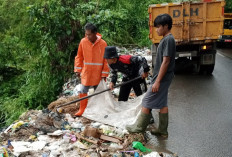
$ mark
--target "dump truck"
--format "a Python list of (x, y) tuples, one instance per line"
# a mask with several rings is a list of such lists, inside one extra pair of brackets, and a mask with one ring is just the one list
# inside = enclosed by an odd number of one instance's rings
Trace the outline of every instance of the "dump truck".
[(155, 4), (149, 5), (148, 14), (149, 12), (149, 37), (153, 44), (151, 48), (152, 54), (152, 61), (154, 67), (157, 50), (157, 47), (162, 37), (157, 35), (156, 30), (154, 26), (154, 20), (159, 14), (166, 13), (170, 15), (173, 20), (173, 24), (171, 32), (175, 38), (176, 42), (176, 60), (187, 60), (195, 65), (197, 72), (210, 74), (214, 71), (216, 52), (216, 42), (219, 37), (223, 33), (224, 11), (225, 0), (205, 0), (198, 2), (189, 2), (171, 3)]
[(221, 35), (217, 41), (218, 41), (218, 45), (219, 43), (220, 45), (224, 43), (232, 43), (232, 13), (224, 13), (224, 28), (223, 26), (224, 31), (222, 35)]

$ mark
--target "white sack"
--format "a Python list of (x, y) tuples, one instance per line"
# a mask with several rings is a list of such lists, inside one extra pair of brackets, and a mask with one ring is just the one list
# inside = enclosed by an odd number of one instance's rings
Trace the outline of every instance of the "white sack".
[[(130, 100), (126, 102), (121, 102), (115, 101), (110, 91), (108, 91), (94, 96), (89, 99), (88, 104), (83, 115), (85, 117), (89, 119), (120, 128), (125, 129), (125, 125), (129, 124), (133, 124), (136, 119), (138, 114), (141, 109), (141, 101), (143, 97), (143, 95), (140, 96), (133, 100)], [(108, 88), (105, 82), (101, 81), (97, 88), (95, 92), (98, 92)]]

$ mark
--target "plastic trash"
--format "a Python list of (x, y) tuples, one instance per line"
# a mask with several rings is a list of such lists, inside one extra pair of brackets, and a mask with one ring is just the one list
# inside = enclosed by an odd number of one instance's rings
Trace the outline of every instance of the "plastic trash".
[(135, 152), (134, 155), (134, 157), (139, 157), (139, 153), (137, 152)]
[(8, 152), (7, 151), (4, 147), (0, 147), (0, 157), (8, 157)]
[(115, 133), (111, 132), (110, 131), (109, 136), (116, 136)]
[(67, 121), (64, 121), (61, 126), (62, 130), (70, 130), (71, 128), (71, 127)]
[(6, 134), (7, 134), (9, 130), (13, 127), (14, 124), (12, 124), (3, 132)]
[(94, 93), (94, 89), (92, 88), (90, 88), (88, 94), (89, 95), (93, 94)]
[(69, 96), (73, 95), (73, 91), (71, 90), (66, 90), (62, 93), (65, 95), (71, 95)]
[(118, 150), (119, 149), (123, 149), (123, 146), (116, 143), (111, 143), (109, 147), (109, 149)]
[(11, 140), (8, 140), (7, 142), (8, 144), (7, 145), (8, 149), (12, 150), (13, 148), (12, 143), (11, 145)]
[(71, 136), (71, 140), (72, 142), (76, 142), (77, 139), (75, 135), (69, 135)]
[(63, 134), (63, 131), (61, 130), (57, 130), (52, 133), (47, 133), (47, 135), (54, 136), (59, 136)]
[(77, 142), (74, 142), (73, 146), (74, 144), (74, 148), (75, 147), (87, 150), (88, 148), (86, 145), (79, 141), (75, 141)]
[(99, 128), (102, 124), (98, 122), (93, 122), (92, 124), (91, 122), (91, 126), (95, 128)]
[(14, 128), (14, 130), (18, 128), (25, 123), (22, 121), (18, 121), (20, 122), (15, 123), (12, 128), (13, 130)]
[(71, 123), (75, 121), (74, 117), (73, 119), (72, 116), (69, 114), (65, 114), (65, 120), (66, 118), (68, 122)]
[(83, 124), (79, 122), (73, 122), (72, 124), (71, 122), (71, 127), (77, 129), (81, 129), (83, 126)]
[(109, 126), (105, 125), (102, 125), (98, 128), (102, 129), (103, 134), (108, 135), (114, 131), (112, 130), (111, 130)]
[(81, 84), (79, 84), (76, 86), (75, 87), (73, 90), (73, 96), (78, 96), (81, 90)]
[(83, 126), (82, 128), (81, 126), (81, 131), (84, 131), (85, 130), (85, 126)]
[(62, 108), (58, 108), (57, 111), (57, 112), (62, 113), (63, 111), (63, 109)]
[(121, 89), (116, 88), (111, 92), (114, 92), (112, 93), (118, 97), (119, 95), (119, 90)]
[(32, 135), (29, 137), (29, 141), (35, 141), (37, 137), (34, 135)]
[(159, 153), (157, 152), (154, 152), (150, 153), (146, 155), (143, 156), (145, 157), (160, 157)]
[(42, 157), (48, 157), (48, 154), (44, 153), (43, 155), (42, 153)]
[(114, 127), (116, 128), (114, 128), (114, 133), (116, 133), (116, 136), (123, 137), (124, 135), (123, 129), (119, 128)]
[(138, 149), (143, 152), (151, 152), (151, 150), (143, 146), (144, 145), (140, 142), (135, 141), (132, 143), (132, 147), (136, 149)]
[(146, 58), (147, 62), (152, 62), (152, 56), (143, 56)]
[(66, 133), (63, 137), (64, 140), (68, 142), (70, 141), (75, 142), (77, 140), (75, 135), (69, 134), (71, 133)]
[(30, 142), (19, 141), (15, 142), (11, 142), (11, 143), (14, 148), (14, 152), (12, 153), (16, 156), (20, 156), (21, 153), (32, 151), (37, 151), (42, 150), (45, 146), (47, 142), (43, 141), (37, 141), (32, 143)]

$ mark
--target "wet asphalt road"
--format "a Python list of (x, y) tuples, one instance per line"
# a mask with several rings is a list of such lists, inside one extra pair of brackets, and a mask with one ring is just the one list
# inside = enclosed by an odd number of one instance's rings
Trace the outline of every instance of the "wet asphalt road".
[(153, 150), (170, 153), (172, 152), (181, 157), (232, 157), (232, 59), (222, 54), (225, 52), (232, 52), (232, 49), (219, 49), (216, 58), (215, 70), (211, 76), (192, 74), (180, 74), (176, 75), (171, 85), (169, 92), (169, 136), (167, 140), (157, 140), (154, 145)]

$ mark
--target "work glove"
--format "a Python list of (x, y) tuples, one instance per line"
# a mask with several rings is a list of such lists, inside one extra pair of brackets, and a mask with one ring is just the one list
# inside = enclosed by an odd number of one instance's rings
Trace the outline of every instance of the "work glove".
[(148, 72), (144, 72), (144, 74), (143, 72), (141, 76), (142, 78), (143, 79), (144, 79), (148, 77)]

